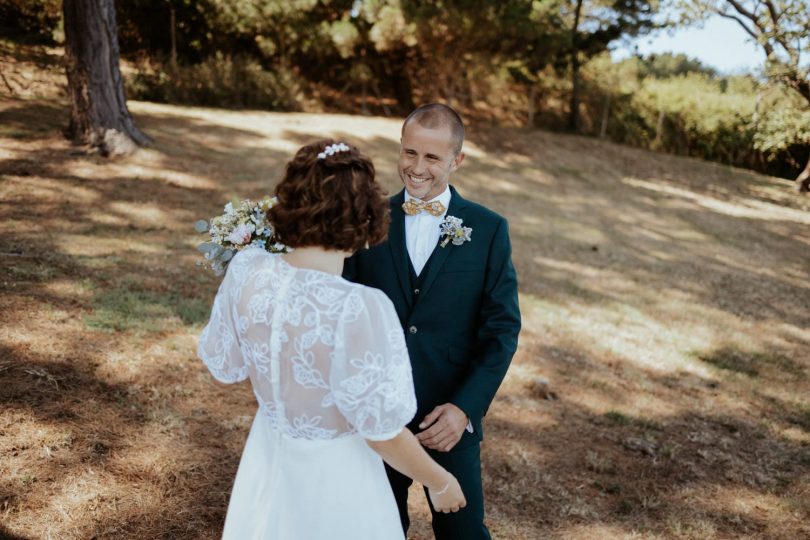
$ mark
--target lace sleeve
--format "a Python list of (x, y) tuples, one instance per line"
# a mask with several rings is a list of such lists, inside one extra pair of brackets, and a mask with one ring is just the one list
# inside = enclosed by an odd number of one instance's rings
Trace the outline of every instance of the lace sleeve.
[(348, 296), (336, 338), (335, 356), (331, 368), (330, 383), (336, 406), (352, 427), (366, 439), (375, 440), (386, 440), (395, 437), (413, 417), (417, 410), (410, 363), (401, 326), (393, 306), (390, 301), (382, 292), (367, 288), (359, 289)]
[(233, 383), (245, 380), (248, 376), (248, 370), (239, 345), (237, 321), (238, 321), (237, 308), (241, 294), (241, 285), (244, 281), (244, 275), (247, 270), (245, 258), (241, 252), (231, 262), (214, 301), (210, 318), (199, 339), (198, 356), (217, 380), (224, 383)]

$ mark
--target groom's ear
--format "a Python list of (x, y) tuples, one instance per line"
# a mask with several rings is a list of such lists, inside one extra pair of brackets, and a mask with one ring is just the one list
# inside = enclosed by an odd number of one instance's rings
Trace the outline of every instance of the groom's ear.
[(459, 152), (454, 159), (451, 167), (451, 171), (453, 171), (453, 172), (458, 169), (464, 160), (465, 156), (464, 152)]

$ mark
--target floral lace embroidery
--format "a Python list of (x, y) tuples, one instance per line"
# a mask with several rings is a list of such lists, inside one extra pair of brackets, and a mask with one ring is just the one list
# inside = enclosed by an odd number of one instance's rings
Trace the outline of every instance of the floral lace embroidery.
[(223, 382), (236, 382), (250, 377), (261, 410), (278, 430), (291, 437), (307, 439), (330, 439), (358, 433), (368, 438), (384, 439), (394, 436), (414, 415), (416, 406), (410, 365), (402, 330), (392, 304), (380, 291), (350, 283), (335, 275), (292, 267), (279, 257), (257, 249), (247, 249), (234, 256), (215, 300), (210, 320), (200, 337), (199, 355), (215, 378)]

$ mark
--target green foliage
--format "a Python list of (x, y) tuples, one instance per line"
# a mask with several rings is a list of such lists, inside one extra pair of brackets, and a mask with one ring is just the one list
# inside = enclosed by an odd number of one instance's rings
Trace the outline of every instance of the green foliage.
[(378, 2), (364, 2), (364, 7), (362, 13), (366, 20), (371, 26), (369, 33), (369, 39), (377, 51), (384, 53), (401, 47), (408, 48), (415, 47), (418, 43), (416, 25), (407, 21), (398, 1), (390, 2), (376, 1)]
[(810, 146), (810, 108), (805, 105), (804, 101), (793, 92), (783, 88), (771, 88), (763, 99), (760, 107), (762, 111), (768, 111), (768, 114), (761, 114), (757, 131), (754, 137), (754, 147), (772, 158), (796, 145), (805, 145)]
[(164, 62), (155, 61), (141, 64), (136, 74), (125, 81), (127, 94), (130, 98), (151, 101), (237, 108), (260, 108), (274, 110), (300, 110), (301, 84), (294, 75), (280, 68), (267, 70), (256, 60), (248, 56), (229, 57), (219, 53), (202, 62), (173, 69)]
[[(808, 119), (810, 115), (810, 63), (801, 55), (810, 48), (810, 0), (675, 0), (682, 21), (692, 22), (704, 20), (710, 16), (718, 15), (736, 21), (758, 44), (766, 55), (765, 74), (770, 84), (771, 95), (777, 87), (795, 95), (782, 96), (778, 101), (783, 107), (774, 110), (772, 115), (763, 115), (764, 121), (758, 123), (754, 145), (772, 160), (778, 156), (785, 157), (791, 165), (801, 170), (803, 161), (810, 167), (810, 145), (808, 141)], [(800, 163), (793, 156), (792, 151), (798, 149), (803, 156)]]
[(361, 37), (357, 28), (346, 15), (345, 17), (331, 23), (326, 22), (322, 23), (323, 27), (323, 32), (331, 37), (332, 42), (342, 58), (348, 58), (352, 57)]
[(717, 72), (712, 68), (704, 65), (697, 59), (691, 58), (683, 54), (664, 53), (662, 54), (651, 54), (641, 59), (641, 75), (659, 78), (665, 78), (693, 73), (703, 74), (712, 77), (717, 76)]
[[(809, 146), (807, 117), (799, 112), (802, 101), (788, 91), (774, 92), (750, 76), (717, 77), (700, 65), (683, 57), (631, 58), (614, 64), (607, 55), (599, 55), (582, 68), (586, 89), (584, 100), (587, 133), (598, 134), (607, 108), (606, 134), (611, 140), (672, 153), (683, 154), (740, 166), (750, 167), (790, 176), (791, 171), (775, 163), (765, 164), (768, 159), (780, 163), (790, 159), (790, 152), (802, 151), (796, 142)], [(794, 158), (792, 167), (799, 167), (799, 160)]]
[(6, 32), (19, 33), (21, 37), (29, 41), (45, 43), (51, 43), (60, 23), (61, 17), (61, 0), (0, 0), (0, 28)]
[(693, 73), (666, 79), (646, 78), (634, 99), (650, 126), (656, 126), (657, 116), (663, 112), (666, 123), (663, 132), (657, 134), (660, 148), (690, 155), (694, 155), (731, 164), (737, 161), (736, 153), (741, 150), (746, 151), (750, 148), (753, 136), (752, 121), (756, 103), (752, 82), (748, 92), (738, 92), (724, 91), (722, 81)]

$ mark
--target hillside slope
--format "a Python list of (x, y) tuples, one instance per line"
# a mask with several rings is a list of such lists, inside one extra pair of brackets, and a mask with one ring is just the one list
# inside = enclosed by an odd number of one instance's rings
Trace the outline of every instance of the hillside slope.
[[(488, 417), (484, 456), (489, 523), (495, 538), (797, 538), (810, 535), (810, 218), (807, 199), (797, 198), (786, 182), (736, 169), (564, 135), (494, 128), (472, 130), (465, 163), (453, 180), (461, 193), (509, 217), (524, 320), (519, 352)], [(303, 143), (324, 135), (356, 143), (371, 156), (388, 191), (400, 189), (395, 175), (400, 122), (385, 118), (225, 111), (131, 102), (137, 123), (155, 139), (155, 146), (116, 162), (81, 153), (60, 138), (67, 105), (53, 99), (0, 98), (0, 527), (0, 535), (24, 538), (217, 538), (241, 449), (256, 405), (248, 387), (216, 386), (195, 357), (195, 343), (219, 281), (196, 267), (194, 220), (216, 214), (230, 198), (258, 197), (272, 191), (287, 159)], [(426, 505), (414, 501), (414, 538), (430, 538)]]

